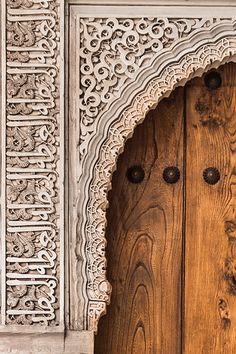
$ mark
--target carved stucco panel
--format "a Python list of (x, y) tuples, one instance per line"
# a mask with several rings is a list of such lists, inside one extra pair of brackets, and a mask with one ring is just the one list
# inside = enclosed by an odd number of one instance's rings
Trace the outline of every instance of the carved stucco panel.
[[(85, 254), (84, 271), (84, 292), (88, 296), (85, 314), (85, 328), (96, 331), (99, 318), (106, 310), (106, 305), (110, 300), (111, 289), (106, 277), (106, 260), (105, 251), (106, 243), (105, 232), (106, 222), (107, 194), (111, 186), (111, 180), (118, 156), (122, 152), (126, 140), (132, 136), (135, 127), (142, 122), (148, 111), (156, 106), (160, 99), (167, 96), (177, 85), (184, 85), (187, 80), (202, 73), (212, 67), (216, 67), (221, 63), (234, 59), (236, 52), (236, 40), (235, 21), (228, 19), (158, 19), (95, 19), (81, 19), (81, 34), (86, 33), (86, 38), (82, 36), (81, 85), (81, 99), (80, 103), (81, 115), (80, 156), (82, 164), (82, 173), (80, 183), (81, 199), (78, 208), (80, 212), (79, 228), (82, 239), (82, 254)], [(159, 43), (154, 47), (148, 45), (152, 41), (153, 31), (149, 29), (157, 28), (157, 37), (152, 43)], [(133, 41), (132, 46), (127, 39), (130, 33)], [(115, 68), (117, 64), (121, 70), (117, 73)], [(140, 25), (144, 32), (140, 35)], [(123, 27), (126, 22), (128, 30)], [(104, 42), (102, 38), (103, 29), (104, 33)], [(107, 28), (112, 23), (111, 29)]]
[(212, 27), (213, 25), (222, 21), (221, 19), (213, 18), (154, 18), (80, 18), (80, 72), (81, 76), (80, 81), (80, 144), (79, 149), (81, 161), (85, 159), (88, 152), (89, 142), (96, 131), (96, 124), (114, 100), (120, 97), (123, 88), (131, 84), (137, 77), (140, 71), (150, 66), (153, 60), (165, 51), (169, 49), (179, 41), (188, 38), (189, 35), (195, 32)]
[(4, 200), (2, 216), (3, 232), (1, 236), (3, 241), (3, 255), (2, 324), (12, 325), (55, 326), (63, 325), (63, 309), (60, 305), (63, 299), (63, 265), (59, 263), (63, 249), (63, 235), (61, 207), (63, 201), (59, 192), (62, 186), (61, 164), (63, 163), (62, 145), (63, 139), (61, 127), (61, 91), (60, 81), (62, 45), (60, 41), (60, 11), (64, 1), (54, 0), (7, 0), (6, 5), (6, 17), (3, 16), (3, 27), (5, 24), (6, 36), (4, 66), (6, 71), (3, 75), (3, 96), (6, 97), (3, 132), (3, 152)]

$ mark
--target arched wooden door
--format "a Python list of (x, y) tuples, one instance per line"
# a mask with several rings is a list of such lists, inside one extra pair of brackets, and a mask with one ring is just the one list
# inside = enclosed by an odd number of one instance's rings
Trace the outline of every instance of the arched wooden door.
[(132, 139), (127, 142), (124, 152), (119, 159), (117, 170), (114, 174), (108, 214), (107, 239), (108, 278), (113, 288), (111, 302), (106, 315), (100, 321), (98, 333), (95, 339), (95, 354), (236, 354), (236, 66), (231, 62), (217, 70), (220, 75), (208, 74), (201, 78), (197, 78), (188, 83), (185, 88), (177, 88), (169, 98), (162, 101), (155, 110), (151, 111), (142, 125), (138, 126)]

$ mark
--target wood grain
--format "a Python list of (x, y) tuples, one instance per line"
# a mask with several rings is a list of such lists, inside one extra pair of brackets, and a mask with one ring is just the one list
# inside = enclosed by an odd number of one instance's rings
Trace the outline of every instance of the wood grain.
[[(108, 277), (113, 287), (112, 302), (107, 315), (101, 321), (95, 347), (95, 354), (145, 354), (149, 353), (174, 354), (236, 354), (236, 65), (231, 63), (218, 68), (222, 78), (222, 85), (219, 89), (211, 91), (205, 87), (204, 78), (196, 78), (186, 85), (185, 89), (177, 89), (169, 99), (163, 101), (154, 112), (150, 112), (144, 123), (137, 128), (133, 138), (127, 143), (124, 153), (118, 162), (118, 170), (114, 175), (108, 215), (107, 237), (108, 241)], [(145, 180), (139, 185), (128, 183), (126, 176), (127, 168), (138, 163), (145, 169)], [(175, 185), (167, 185), (162, 178), (164, 168), (173, 165), (180, 166), (181, 180)], [(209, 167), (216, 167), (220, 172), (220, 181), (214, 185), (207, 184), (203, 178), (203, 170)]]
[[(185, 250), (185, 289), (184, 354), (204, 353), (209, 354), (231, 354), (236, 353), (236, 239), (236, 110), (236, 75), (235, 64), (231, 63), (220, 68), (222, 76), (222, 86), (218, 90), (210, 91), (205, 87), (203, 79), (195, 79), (186, 87), (186, 120), (187, 124), (186, 165), (186, 227)], [(221, 174), (221, 180), (215, 185), (209, 185), (203, 180), (202, 175), (203, 170), (210, 166), (218, 168)]]
[[(181, 272), (182, 234), (182, 176), (176, 185), (168, 185), (162, 178), (163, 169), (167, 166), (178, 166), (182, 174), (183, 154), (183, 89), (179, 88), (168, 100), (164, 100), (155, 111), (151, 111), (143, 124), (138, 126), (132, 139), (127, 142), (124, 153), (119, 159), (118, 168), (114, 175), (108, 214), (107, 238), (108, 278), (112, 285), (113, 289), (111, 301), (107, 315), (100, 321), (98, 333), (95, 340), (95, 354), (129, 354), (180, 353), (181, 340)], [(126, 171), (131, 165), (141, 165), (145, 172), (145, 180), (139, 184), (132, 184), (127, 180)]]

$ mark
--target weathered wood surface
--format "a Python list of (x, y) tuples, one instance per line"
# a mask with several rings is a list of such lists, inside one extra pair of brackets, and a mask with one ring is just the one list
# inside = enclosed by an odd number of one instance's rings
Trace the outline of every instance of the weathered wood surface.
[[(183, 139), (183, 126), (182, 122), (183, 110), (183, 89), (179, 88), (171, 98), (162, 102), (156, 110), (151, 112), (142, 125), (138, 126), (132, 139), (127, 142), (124, 153), (119, 160), (117, 171), (114, 175), (108, 218), (107, 238), (108, 276), (113, 288), (112, 297), (112, 305), (108, 307), (108, 313), (100, 322), (98, 335), (95, 342), (95, 354), (135, 354), (156, 353), (156, 348), (161, 348), (163, 353), (180, 353), (181, 326), (180, 321), (180, 295), (182, 236), (182, 177), (176, 185), (167, 185), (162, 178), (163, 169), (167, 166), (178, 166), (182, 171)], [(145, 180), (139, 184), (131, 184), (126, 177), (127, 168), (134, 165), (141, 165), (145, 172)]]
[[(231, 63), (219, 68), (222, 79), (222, 86), (216, 90), (207, 90), (203, 78), (193, 79), (184, 89), (178, 88), (171, 97), (161, 102), (157, 109), (149, 114), (143, 124), (136, 129), (134, 136), (127, 144), (124, 152), (119, 161), (117, 171), (114, 175), (108, 215), (107, 239), (108, 277), (113, 287), (112, 302), (108, 309), (108, 314), (101, 321), (95, 347), (95, 354), (128, 354), (132, 353), (151, 354), (157, 353), (168, 354), (232, 354), (236, 352), (236, 176), (236, 65)], [(171, 165), (179, 166), (182, 178), (174, 185), (168, 185), (163, 181), (162, 174), (164, 168)], [(136, 164), (141, 165), (145, 171), (145, 180), (139, 184), (131, 184), (126, 177), (127, 168)], [(209, 167), (216, 167), (220, 172), (220, 181), (214, 185), (207, 184), (203, 177), (203, 170)]]
[[(236, 215), (236, 86), (236, 69), (235, 64), (228, 64), (221, 68), (222, 78), (222, 86), (217, 90), (211, 91), (207, 90), (202, 79), (195, 79), (186, 88), (187, 155), (186, 160), (186, 228), (185, 251), (185, 310), (184, 337), (186, 354), (209, 353), (213, 354), (218, 353), (223, 354), (236, 353)], [(202, 171), (209, 166), (217, 167), (222, 177), (216, 185), (209, 185), (202, 179)]]

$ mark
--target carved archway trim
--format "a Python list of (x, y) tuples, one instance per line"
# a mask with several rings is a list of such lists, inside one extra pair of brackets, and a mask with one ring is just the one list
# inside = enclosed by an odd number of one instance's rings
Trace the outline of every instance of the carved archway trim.
[(212, 24), (209, 28), (196, 31), (183, 40), (179, 40), (168, 50), (164, 50), (155, 57), (149, 66), (140, 71), (138, 76), (134, 82), (129, 84), (122, 92), (119, 99), (116, 99), (100, 117), (96, 127), (96, 133), (89, 143), (89, 149), (90, 153), (84, 164), (84, 171), (90, 171), (82, 175), (80, 193), (81, 212), (80, 217), (80, 234), (82, 238), (81, 253), (84, 258), (83, 270), (84, 282), (84, 296), (88, 296), (84, 310), (85, 328), (96, 331), (99, 318), (106, 312), (106, 306), (110, 300), (110, 286), (106, 278), (106, 258), (105, 253), (106, 241), (105, 237), (107, 198), (108, 191), (111, 187), (112, 174), (116, 167), (116, 163), (119, 155), (123, 150), (126, 140), (131, 137), (136, 126), (143, 121), (148, 111), (154, 108), (162, 98), (168, 96), (175, 87), (185, 84), (190, 78), (202, 75), (205, 71), (228, 61), (234, 61), (236, 54), (236, 21), (227, 19)]

